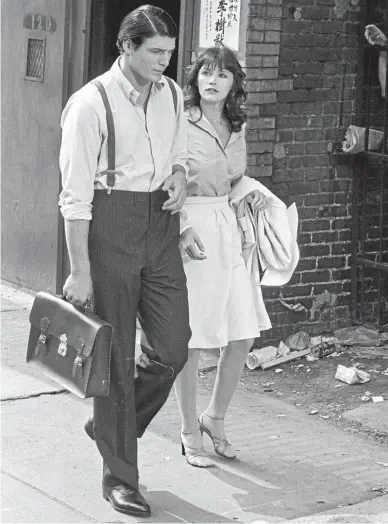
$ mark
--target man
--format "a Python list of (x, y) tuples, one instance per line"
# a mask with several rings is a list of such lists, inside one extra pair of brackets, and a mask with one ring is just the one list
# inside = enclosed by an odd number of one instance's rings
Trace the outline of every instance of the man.
[[(71, 97), (62, 115), (62, 138), (60, 161), (63, 183), (60, 204), (65, 221), (65, 229), (71, 267), (71, 273), (64, 286), (64, 296), (76, 305), (84, 305), (93, 296), (96, 313), (114, 326), (114, 332), (111, 363), (111, 384), (109, 396), (94, 398), (94, 416), (85, 427), (89, 436), (94, 439), (103, 458), (103, 495), (117, 511), (137, 516), (150, 516), (150, 508), (138, 490), (137, 441), (166, 400), (175, 379), (187, 360), (188, 343), (191, 334), (189, 326), (186, 281), (179, 249), (179, 211), (186, 197), (186, 145), (182, 90), (174, 83), (171, 87), (163, 75), (174, 49), (177, 31), (174, 21), (165, 11), (149, 5), (143, 5), (125, 17), (119, 31), (117, 44), (121, 54), (109, 71), (99, 77), (105, 89), (113, 112), (115, 131), (115, 163), (114, 186), (112, 190), (112, 173), (106, 173), (108, 161), (106, 113), (101, 95), (94, 83), (89, 83)], [(143, 353), (136, 363), (137, 379), (134, 358), (137, 314), (143, 330), (153, 349), (143, 347)]]

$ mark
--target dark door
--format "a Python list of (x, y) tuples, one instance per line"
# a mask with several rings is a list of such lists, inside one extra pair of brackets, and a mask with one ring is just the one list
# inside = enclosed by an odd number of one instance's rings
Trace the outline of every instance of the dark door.
[[(93, 0), (92, 4), (90, 44), (89, 79), (96, 77), (109, 69), (118, 55), (118, 51), (116, 45), (116, 40), (121, 21), (129, 12), (146, 3), (147, 2), (136, 0)], [(181, 2), (178, 0), (152, 0), (152, 5), (159, 7), (167, 11), (174, 20), (178, 28), (180, 24)], [(176, 51), (173, 55), (165, 74), (173, 79), (177, 79), (178, 52)]]

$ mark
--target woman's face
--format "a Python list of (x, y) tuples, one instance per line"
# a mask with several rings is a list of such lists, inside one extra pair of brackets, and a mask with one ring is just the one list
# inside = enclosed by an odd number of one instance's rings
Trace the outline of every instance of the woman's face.
[(202, 100), (211, 103), (219, 103), (225, 100), (232, 87), (234, 79), (233, 77), (233, 73), (225, 69), (221, 69), (217, 66), (214, 68), (204, 65), (199, 71), (197, 80), (199, 92)]

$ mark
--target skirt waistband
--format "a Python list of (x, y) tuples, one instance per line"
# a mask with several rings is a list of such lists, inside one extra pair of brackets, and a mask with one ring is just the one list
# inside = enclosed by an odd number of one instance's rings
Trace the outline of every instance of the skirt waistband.
[(228, 195), (224, 195), (224, 196), (213, 197), (199, 196), (190, 196), (186, 198), (184, 206), (189, 205), (211, 205), (228, 204), (229, 200), (229, 196)]

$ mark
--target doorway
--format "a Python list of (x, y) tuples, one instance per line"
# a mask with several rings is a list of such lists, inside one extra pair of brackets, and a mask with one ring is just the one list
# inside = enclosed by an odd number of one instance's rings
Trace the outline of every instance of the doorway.
[[(146, 3), (146, 2), (138, 0), (93, 0), (91, 7), (91, 22), (88, 75), (89, 80), (107, 71), (112, 65), (119, 53), (116, 44), (117, 35), (122, 20), (129, 12)], [(152, 5), (163, 9), (170, 14), (179, 29), (180, 25), (181, 7), (181, 0), (152, 0)], [(166, 75), (176, 80), (178, 76), (178, 49), (173, 54), (169, 65), (165, 72)]]

